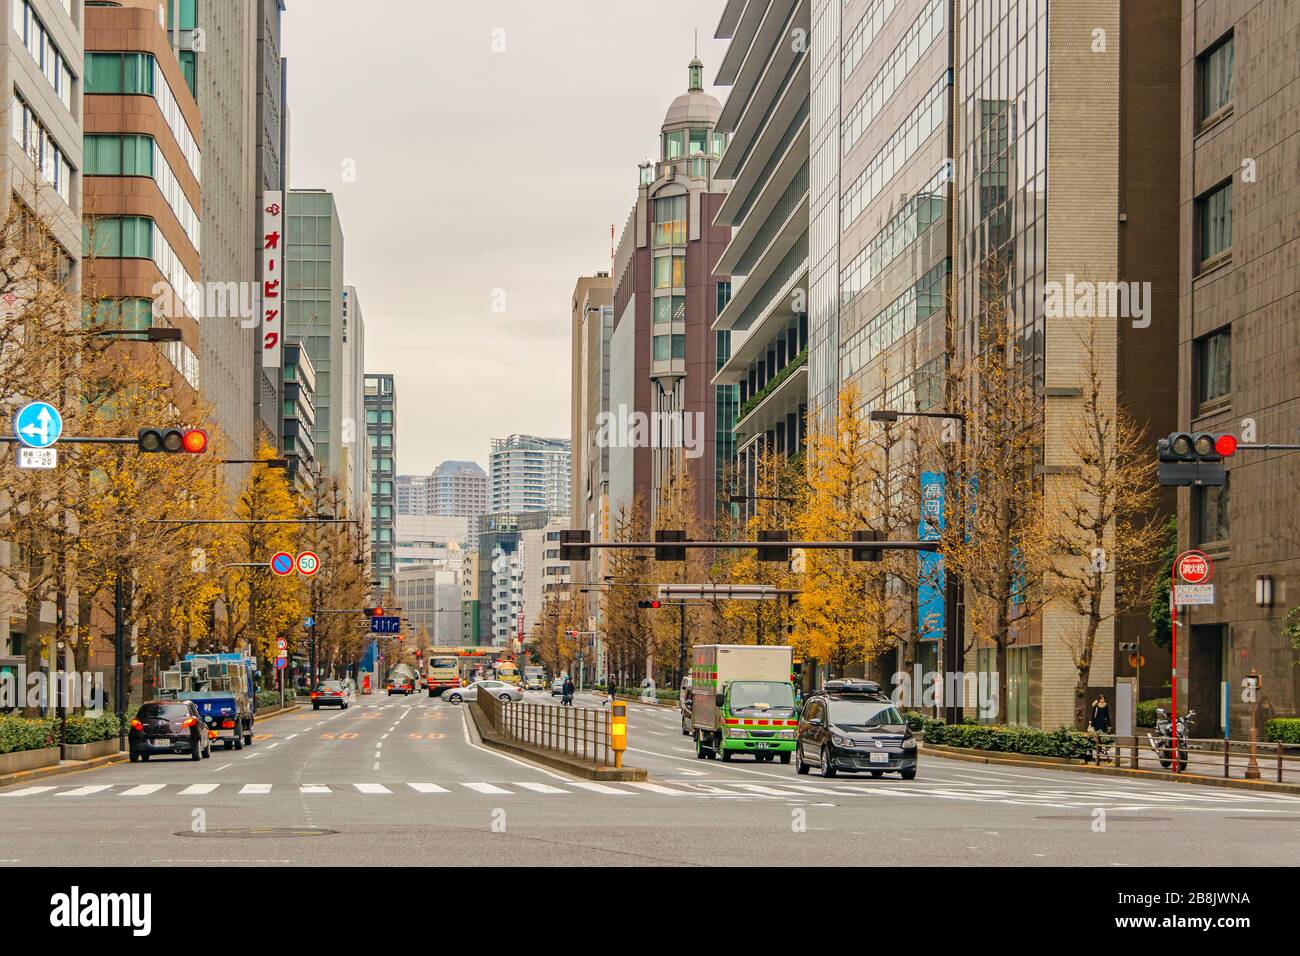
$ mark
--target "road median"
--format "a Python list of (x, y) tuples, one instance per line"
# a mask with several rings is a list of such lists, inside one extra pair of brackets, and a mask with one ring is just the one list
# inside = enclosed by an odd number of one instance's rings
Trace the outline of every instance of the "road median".
[(474, 730), (484, 745), (576, 776), (595, 781), (641, 781), (647, 779), (647, 771), (641, 768), (609, 766), (573, 755), (562, 753), (507, 737), (495, 728), (478, 701), (470, 701), (466, 705)]

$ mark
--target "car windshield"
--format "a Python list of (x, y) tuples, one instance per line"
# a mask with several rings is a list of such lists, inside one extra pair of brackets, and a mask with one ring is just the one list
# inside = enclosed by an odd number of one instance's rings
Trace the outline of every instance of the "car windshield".
[(318, 690), (331, 691), (343, 690), (343, 684), (339, 681), (327, 681), (322, 683), (318, 686)]
[(458, 659), (454, 657), (440, 657), (434, 658), (430, 661), (430, 666), (436, 669), (450, 669), (458, 667)]
[(176, 720), (183, 719), (190, 715), (189, 708), (183, 704), (143, 704), (137, 714), (137, 718), (148, 719), (157, 719)]
[(883, 702), (852, 700), (831, 700), (828, 705), (830, 723), (838, 727), (869, 728), (888, 726), (902, 726), (906, 721), (891, 702)]
[(737, 681), (732, 683), (730, 693), (731, 707), (732, 711), (774, 709), (793, 710), (795, 706), (792, 686), (786, 683), (757, 681)]

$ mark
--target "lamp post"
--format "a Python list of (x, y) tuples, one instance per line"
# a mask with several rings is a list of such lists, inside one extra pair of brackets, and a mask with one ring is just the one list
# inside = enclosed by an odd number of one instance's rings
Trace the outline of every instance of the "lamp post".
[[(944, 614), (945, 634), (944, 647), (945, 669), (954, 677), (945, 683), (954, 688), (954, 698), (958, 688), (964, 688), (964, 682), (957, 677), (964, 668), (964, 585), (956, 571), (944, 567)], [(938, 419), (958, 422), (960, 431), (959, 450), (964, 451), (966, 443), (966, 418), (964, 414), (944, 411), (934, 412), (923, 411), (905, 412), (888, 409), (877, 409), (869, 413), (869, 421), (892, 425), (905, 417)], [(960, 722), (962, 707), (954, 700), (945, 700), (945, 718), (949, 724)], [(960, 484), (961, 476), (958, 467), (948, 469), (957, 473), (955, 484)], [(1006, 679), (1004, 674), (998, 679)]]

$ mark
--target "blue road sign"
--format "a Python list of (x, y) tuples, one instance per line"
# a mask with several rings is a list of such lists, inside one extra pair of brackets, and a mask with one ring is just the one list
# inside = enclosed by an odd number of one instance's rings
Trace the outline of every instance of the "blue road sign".
[(401, 618), (397, 616), (382, 616), (371, 618), (371, 633), (388, 634), (393, 634), (400, 633), (401, 629)]
[(315, 623), (314, 617), (307, 617), (303, 622), (304, 628), (310, 629)]
[(287, 659), (284, 657), (277, 657), (275, 661), (275, 666), (277, 670), (284, 669), (287, 665)]
[(60, 413), (50, 404), (43, 402), (32, 402), (21, 408), (14, 416), (13, 425), (15, 435), (24, 445), (34, 448), (48, 448), (57, 442), (62, 433), (63, 423)]

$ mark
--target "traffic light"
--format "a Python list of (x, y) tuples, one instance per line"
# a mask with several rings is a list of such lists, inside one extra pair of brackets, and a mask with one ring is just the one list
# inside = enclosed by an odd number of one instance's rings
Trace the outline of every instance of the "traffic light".
[[(656, 546), (654, 556), (656, 561), (669, 562), (680, 562), (686, 560), (686, 548), (678, 547)], [(686, 542), (686, 532), (682, 530), (655, 530), (655, 542)]]
[(1222, 486), (1227, 479), (1223, 460), (1235, 454), (1238, 443), (1236, 437), (1230, 434), (1198, 433), (1174, 433), (1158, 441), (1158, 483), (1163, 486)]
[(384, 609), (381, 607), (373, 607), (369, 608), (365, 608), (364, 612), (367, 617), (380, 617), (384, 616)]
[(590, 532), (582, 529), (565, 529), (560, 531), (560, 560), (566, 562), (589, 561), (589, 549), (575, 546), (575, 545), (590, 543)]
[(657, 609), (663, 606), (660, 600), (644, 600), (638, 601), (638, 609)]
[[(851, 551), (851, 559), (856, 562), (880, 562), (883, 558), (883, 549), (853, 547)], [(879, 532), (868, 530), (854, 530), (853, 537), (853, 542), (877, 542), (883, 539)]]
[(138, 450), (143, 453), (178, 453), (201, 454), (207, 450), (208, 438), (206, 432), (200, 429), (189, 429), (148, 427), (139, 429), (137, 437)]
[[(760, 546), (757, 550), (757, 561), (764, 562), (789, 563), (791, 550), (787, 547), (764, 547)], [(785, 530), (758, 530), (758, 541), (763, 542), (768, 541), (772, 542), (789, 541), (789, 532)]]

